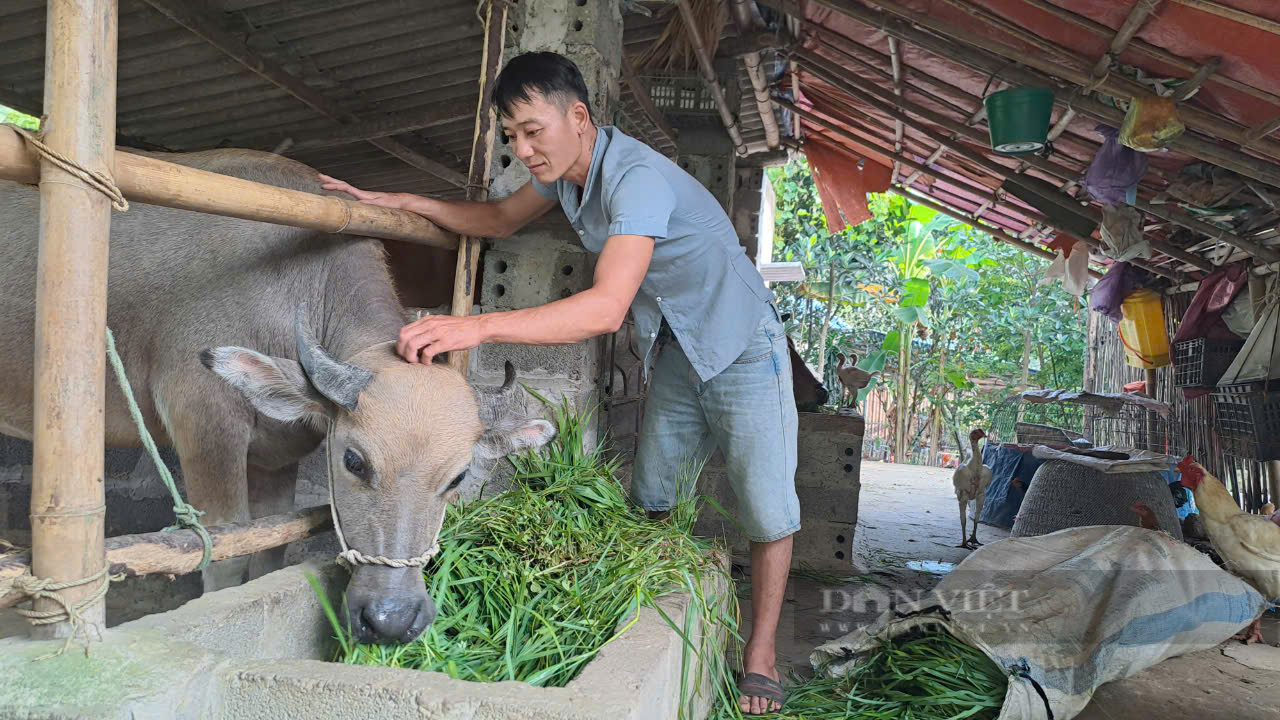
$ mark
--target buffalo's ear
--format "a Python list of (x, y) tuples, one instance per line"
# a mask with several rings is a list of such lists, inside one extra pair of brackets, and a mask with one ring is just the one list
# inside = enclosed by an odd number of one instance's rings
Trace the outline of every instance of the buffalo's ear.
[(336, 408), (309, 382), (301, 366), (293, 360), (272, 357), (245, 348), (228, 346), (206, 349), (199, 354), (201, 362), (244, 396), (256, 410), (265, 416), (287, 423), (303, 422), (316, 423), (332, 415)]
[(555, 437), (556, 431), (551, 423), (531, 416), (527, 409), (520, 388), (515, 384), (516, 374), (512, 364), (508, 361), (504, 367), (504, 383), (498, 387), (475, 387), (480, 419), (485, 429), (483, 434), (474, 446), (473, 453), (477, 459), (494, 460), (526, 450), (540, 448)]

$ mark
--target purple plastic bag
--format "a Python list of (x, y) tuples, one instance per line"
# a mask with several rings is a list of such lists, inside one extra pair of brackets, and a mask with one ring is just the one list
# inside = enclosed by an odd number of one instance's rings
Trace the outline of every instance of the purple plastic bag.
[(1090, 309), (1118, 324), (1122, 318), (1121, 307), (1124, 299), (1139, 286), (1139, 279), (1131, 265), (1126, 262), (1119, 262), (1112, 265), (1111, 269), (1094, 286), (1090, 298)]
[(1129, 203), (1129, 195), (1145, 173), (1148, 165), (1148, 159), (1145, 154), (1131, 149), (1118, 142), (1118, 130), (1104, 124), (1098, 124), (1094, 130), (1104, 138), (1104, 143), (1096, 154), (1084, 178), (1084, 187), (1092, 197), (1107, 205), (1120, 205)]

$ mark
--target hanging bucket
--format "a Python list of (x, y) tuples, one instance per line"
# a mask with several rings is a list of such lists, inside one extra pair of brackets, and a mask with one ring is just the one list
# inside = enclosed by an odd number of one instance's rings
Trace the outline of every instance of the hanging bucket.
[(995, 152), (1012, 155), (1035, 152), (1043, 149), (1047, 142), (1047, 136), (1054, 99), (1053, 90), (1041, 87), (1018, 87), (997, 92), (987, 96), (984, 101), (987, 110), (991, 144)]

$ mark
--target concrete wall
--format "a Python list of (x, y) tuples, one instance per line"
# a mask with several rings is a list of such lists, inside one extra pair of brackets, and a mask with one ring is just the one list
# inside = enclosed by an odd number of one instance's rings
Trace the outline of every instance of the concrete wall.
[[(622, 43), (622, 18), (619, 0), (527, 0), (509, 5), (504, 63), (522, 52), (553, 51), (569, 57), (578, 65), (588, 86), (593, 114), (599, 123), (610, 117), (618, 97)], [(483, 257), (482, 311), (491, 312), (536, 306), (564, 298), (589, 286), (594, 266), (594, 258), (585, 251), (563, 215), (554, 209), (547, 218), (511, 238), (493, 242)], [(571, 346), (556, 347), (484, 346), (471, 353), (470, 380), (486, 385), (501, 382), (504, 362), (510, 360), (516, 367), (522, 381), (553, 401), (566, 396), (580, 411), (596, 405), (596, 390), (600, 380), (601, 340), (593, 339)], [(507, 148), (500, 132), (493, 158), (491, 196), (502, 197), (514, 192), (531, 179), (528, 172)], [(595, 443), (595, 432), (590, 432), (588, 440)]]

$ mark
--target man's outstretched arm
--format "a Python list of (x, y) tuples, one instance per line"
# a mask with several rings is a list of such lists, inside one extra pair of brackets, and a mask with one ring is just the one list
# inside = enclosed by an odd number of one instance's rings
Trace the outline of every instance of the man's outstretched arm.
[(496, 201), (484, 202), (442, 200), (405, 193), (391, 193), (364, 191), (340, 180), (321, 174), (323, 189), (347, 193), (363, 203), (414, 212), (455, 233), (477, 237), (506, 238), (557, 205), (558, 200), (542, 197), (529, 182), (508, 197)]
[(593, 287), (569, 297), (533, 308), (463, 317), (441, 315), (424, 317), (402, 328), (397, 348), (399, 354), (411, 362), (429, 363), (435, 355), (456, 350), (467, 350), (486, 343), (504, 343), (530, 345), (557, 345), (570, 344), (615, 331), (620, 327), (648, 269), (654, 247), (654, 238), (637, 235), (615, 235), (608, 239), (597, 261)]

